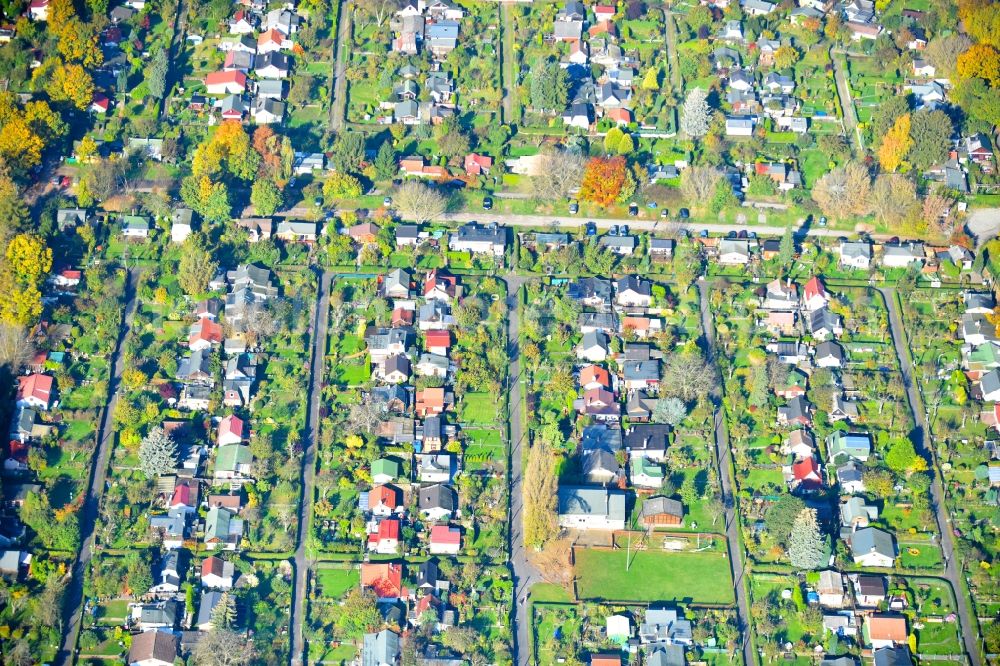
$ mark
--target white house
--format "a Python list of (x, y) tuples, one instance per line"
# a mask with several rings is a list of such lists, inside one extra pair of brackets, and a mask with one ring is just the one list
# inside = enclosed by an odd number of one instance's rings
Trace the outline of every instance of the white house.
[(558, 490), (558, 522), (563, 527), (586, 530), (590, 529), (601, 530), (621, 530), (625, 528), (626, 514), (625, 494), (622, 490), (600, 487), (574, 486), (561, 486)]

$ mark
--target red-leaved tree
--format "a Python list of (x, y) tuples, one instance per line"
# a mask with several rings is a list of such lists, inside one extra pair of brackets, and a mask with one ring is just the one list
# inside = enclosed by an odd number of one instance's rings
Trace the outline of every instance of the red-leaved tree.
[(624, 157), (619, 156), (611, 158), (596, 157), (591, 159), (586, 166), (580, 189), (580, 198), (604, 206), (608, 206), (614, 203), (620, 195), (627, 176), (627, 165)]

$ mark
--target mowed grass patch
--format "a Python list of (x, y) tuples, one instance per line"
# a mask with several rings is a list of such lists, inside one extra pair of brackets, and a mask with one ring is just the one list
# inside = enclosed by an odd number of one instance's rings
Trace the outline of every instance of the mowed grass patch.
[(575, 554), (578, 596), (582, 599), (592, 600), (650, 602), (667, 601), (714, 604), (732, 604), (734, 597), (730, 566), (726, 555), (718, 553), (668, 553), (649, 550), (631, 553), (632, 563), (626, 572), (626, 550), (576, 549)]
[(359, 584), (360, 578), (360, 572), (353, 568), (349, 569), (337, 568), (319, 568), (316, 574), (317, 591), (321, 596), (333, 599), (340, 599), (350, 590)]
[(468, 424), (492, 424), (497, 421), (499, 405), (496, 396), (488, 393), (467, 393), (462, 396), (459, 406), (459, 417), (462, 422)]

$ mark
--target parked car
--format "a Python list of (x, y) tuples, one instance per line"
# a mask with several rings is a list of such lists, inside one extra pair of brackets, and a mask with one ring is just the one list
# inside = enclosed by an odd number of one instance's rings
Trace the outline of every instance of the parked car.
[(591, 221), (588, 221), (585, 226), (585, 230), (586, 236), (595, 236), (597, 233), (597, 229), (595, 223)]
[(620, 234), (624, 236), (629, 234), (629, 226), (627, 225), (622, 225), (621, 227)]
[(688, 209), (684, 208), (680, 208), (678, 213), (680, 218), (683, 219), (687, 219), (690, 217)]
[(669, 210), (665, 208), (660, 210), (660, 216), (663, 220), (664, 219), (668, 218), (669, 214)]
[(651, 209), (655, 209), (659, 206), (658, 205), (655, 201), (651, 201), (647, 203), (647, 207)]
[(574, 201), (569, 203), (569, 213), (574, 215), (578, 213), (579, 211), (579, 206), (577, 202)]
[(821, 216), (818, 222), (818, 226), (822, 227), (826, 227), (827, 225), (827, 220), (826, 216)]
[(484, 197), (482, 205), (484, 210), (491, 210), (493, 206), (493, 201), (491, 197)]
[(637, 216), (639, 212), (638, 206), (635, 202), (631, 202), (629, 206), (628, 213), (631, 216)]
[(707, 230), (703, 229), (700, 233), (699, 236), (702, 238), (707, 238), (708, 236), (709, 235)]
[(613, 236), (617, 236), (619, 232), (619, 226), (617, 225), (612, 225), (609, 231), (608, 235)]
[(387, 207), (392, 205), (392, 198), (389, 196), (387, 196), (383, 198), (383, 205)]

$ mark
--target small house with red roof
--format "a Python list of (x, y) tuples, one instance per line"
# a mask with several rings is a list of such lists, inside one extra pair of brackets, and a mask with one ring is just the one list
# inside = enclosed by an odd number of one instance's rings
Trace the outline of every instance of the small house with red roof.
[(235, 566), (232, 562), (226, 561), (214, 556), (210, 556), (202, 562), (200, 575), (201, 579), (201, 583), (203, 587), (213, 589), (231, 589), (233, 585), (235, 573)]
[(45, 374), (34, 373), (29, 375), (18, 377), (18, 388), (16, 396), (16, 406), (25, 407), (47, 411), (51, 405), (54, 395), (54, 378)]
[(465, 156), (464, 163), (464, 169), (468, 175), (488, 175), (492, 167), (493, 163), (492, 157), (475, 153), (471, 153)]
[(595, 17), (596, 22), (608, 21), (612, 20), (616, 12), (614, 5), (610, 4), (601, 4), (597, 5), (594, 5), (592, 9)]
[(257, 53), (261, 55), (282, 50), (288, 50), (293, 48), (294, 44), (289, 38), (276, 28), (271, 28), (260, 35), (257, 44)]
[(368, 551), (380, 554), (396, 554), (398, 550), (401, 531), (401, 524), (398, 518), (386, 518), (378, 523), (376, 531), (370, 534), (368, 540)]
[(369, 509), (373, 515), (380, 516), (388, 516), (401, 511), (404, 507), (401, 506), (401, 492), (397, 487), (386, 484), (376, 486), (369, 491), (368, 502)]
[(48, 17), (49, 4), (49, 0), (31, 0), (28, 7), (29, 15), (32, 20), (37, 21), (47, 21)]
[(223, 418), (220, 423), (217, 430), (217, 445), (238, 444), (247, 439), (248, 435), (246, 424), (243, 420), (234, 415), (230, 414)]
[(805, 492), (810, 492), (818, 490), (824, 486), (819, 464), (815, 458), (810, 457), (794, 462), (791, 467), (791, 476), (790, 485), (793, 490), (799, 490)]
[(107, 113), (110, 107), (110, 101), (108, 97), (99, 93), (95, 93), (89, 110), (94, 113)]
[(199, 486), (198, 482), (192, 479), (183, 479), (177, 481), (167, 503), (168, 510), (177, 510), (186, 513), (193, 513), (197, 511), (199, 504)]
[(391, 328), (398, 328), (412, 326), (414, 322), (414, 311), (402, 307), (398, 307), (393, 310), (391, 317)]
[(609, 108), (605, 113), (605, 117), (615, 122), (619, 126), (630, 125), (634, 120), (631, 110), (623, 107)]
[(450, 331), (446, 330), (430, 330), (425, 332), (426, 342), (426, 350), (431, 353), (442, 356), (447, 356), (451, 341)]
[(426, 300), (440, 300), (449, 302), (456, 297), (458, 284), (457, 277), (436, 269), (434, 269), (428, 272), (424, 282), (423, 295)]
[(580, 387), (587, 391), (598, 389), (603, 389), (610, 390), (612, 387), (610, 374), (608, 370), (598, 365), (588, 365), (581, 369), (579, 373), (579, 381)]
[(234, 70), (232, 71), (226, 71), (212, 72), (207, 75), (205, 80), (206, 92), (211, 95), (220, 95), (241, 94), (245, 92), (247, 87), (247, 75), (241, 71)]
[(417, 415), (421, 417), (443, 413), (451, 401), (451, 394), (441, 387), (429, 387), (415, 392), (415, 410)]
[(615, 24), (611, 21), (600, 21), (589, 28), (588, 33), (591, 38), (606, 34), (616, 38), (617, 34), (617, 29)]
[(821, 279), (817, 276), (813, 276), (804, 286), (802, 296), (802, 308), (807, 311), (812, 312), (820, 309), (828, 305), (830, 298)]
[(402, 563), (378, 563), (362, 562), (361, 567), (361, 588), (372, 590), (379, 601), (393, 602), (401, 598), (406, 598), (408, 594), (402, 583)]
[(458, 527), (454, 527), (446, 525), (436, 525), (431, 528), (429, 542), (429, 551), (431, 554), (444, 555), (457, 555), (461, 547), (461, 531)]
[(82, 279), (82, 272), (79, 270), (66, 269), (51, 277), (50, 280), (55, 287), (64, 289), (78, 286)]
[(206, 318), (199, 318), (191, 327), (189, 331), (189, 350), (196, 351), (208, 349), (215, 345), (219, 344), (223, 341), (224, 337), (223, 329), (221, 324)]
[(29, 469), (27, 461), (30, 448), (30, 444), (16, 439), (10, 439), (8, 449), (8, 454), (4, 461), (4, 471), (26, 471)]

